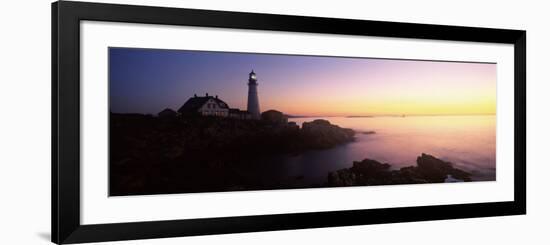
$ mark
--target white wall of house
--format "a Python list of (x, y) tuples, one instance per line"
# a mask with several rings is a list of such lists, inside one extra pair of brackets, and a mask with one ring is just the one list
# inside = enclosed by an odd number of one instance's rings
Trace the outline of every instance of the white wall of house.
[(209, 99), (198, 111), (204, 116), (216, 116), (227, 117), (229, 114), (229, 109), (220, 107), (218, 103), (213, 99)]

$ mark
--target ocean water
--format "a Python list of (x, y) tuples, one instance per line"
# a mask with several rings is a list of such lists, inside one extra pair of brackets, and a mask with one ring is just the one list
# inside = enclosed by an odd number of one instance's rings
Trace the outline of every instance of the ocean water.
[[(423, 153), (430, 154), (438, 158), (451, 162), (458, 168), (471, 172), (473, 180), (495, 180), (496, 164), (495, 158), (496, 152), (496, 132), (495, 115), (480, 115), (478, 116), (419, 116), (397, 117), (342, 117), (290, 118), (289, 121), (293, 121), (300, 125), (304, 122), (320, 119), (324, 119), (342, 127), (355, 129), (356, 133), (356, 141), (330, 149), (309, 151), (295, 156), (286, 156), (276, 160), (279, 164), (283, 163), (284, 167), (282, 175), (291, 176), (302, 179), (308, 183), (323, 183), (327, 178), (328, 173), (339, 169), (351, 167), (354, 161), (360, 161), (367, 158), (390, 164), (396, 169), (403, 167), (416, 165), (416, 158)], [(369, 131), (375, 131), (375, 134), (363, 134)]]

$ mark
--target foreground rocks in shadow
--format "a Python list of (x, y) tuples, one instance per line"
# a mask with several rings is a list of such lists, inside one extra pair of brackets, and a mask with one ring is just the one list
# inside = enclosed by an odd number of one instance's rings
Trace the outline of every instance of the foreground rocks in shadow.
[(353, 186), (376, 185), (408, 184), (429, 183), (443, 183), (449, 176), (456, 180), (465, 181), (471, 181), (471, 174), (465, 171), (453, 167), (452, 163), (444, 161), (430, 155), (422, 153), (417, 159), (417, 166), (404, 167), (398, 170), (391, 170), (391, 165), (387, 163), (381, 163), (375, 160), (368, 159), (358, 162), (354, 162), (352, 167), (335, 171), (328, 174), (328, 186)]
[(159, 117), (136, 114), (121, 114), (111, 113), (110, 119), (110, 195), (148, 194), (239, 190), (268, 189), (285, 184), (275, 184), (265, 176), (258, 174), (263, 172), (261, 159), (297, 154), (310, 150), (331, 148), (354, 140), (355, 131), (331, 124), (325, 120), (317, 120), (308, 123), (302, 128), (295, 124), (280, 120), (241, 120), (232, 118), (210, 117), (186, 117), (174, 116), (171, 111), (165, 109)]

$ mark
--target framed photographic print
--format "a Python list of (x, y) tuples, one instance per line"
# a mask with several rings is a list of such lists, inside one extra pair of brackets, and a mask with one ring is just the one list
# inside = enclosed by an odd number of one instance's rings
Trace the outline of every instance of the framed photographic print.
[(308, 228), (526, 214), (525, 77), (526, 31), (420, 24), (231, 12), (61, 1), (52, 4), (52, 241), (59, 244)]

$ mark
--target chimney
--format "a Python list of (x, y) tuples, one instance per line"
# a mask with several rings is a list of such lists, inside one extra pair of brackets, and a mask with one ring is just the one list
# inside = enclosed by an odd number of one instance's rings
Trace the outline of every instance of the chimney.
[(215, 98), (218, 99), (218, 95), (215, 95)]
[(197, 94), (194, 94), (194, 97), (197, 97)]
[(206, 93), (206, 97), (208, 97), (208, 93)]

